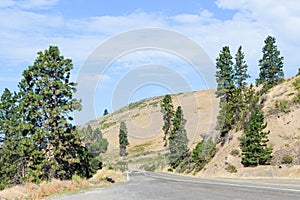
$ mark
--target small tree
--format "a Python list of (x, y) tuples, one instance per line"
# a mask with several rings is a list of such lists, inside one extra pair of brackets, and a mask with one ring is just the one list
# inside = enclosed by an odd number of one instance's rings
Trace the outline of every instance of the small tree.
[(102, 153), (105, 153), (107, 151), (108, 143), (107, 139), (102, 137), (104, 136), (103, 135), (100, 129), (98, 128), (93, 131), (93, 139), (87, 147), (91, 154), (95, 157), (100, 157), (98, 156)]
[(164, 147), (165, 146), (167, 146), (168, 142), (168, 140), (167, 139), (170, 134), (172, 130), (172, 122), (174, 115), (174, 110), (172, 102), (172, 98), (171, 95), (165, 95), (161, 103), (161, 112), (163, 115), (164, 124), (162, 130), (163, 128), (164, 134), (163, 141), (165, 141)]
[(280, 52), (277, 48), (276, 44), (276, 40), (273, 36), (268, 36), (265, 40), (265, 45), (262, 50), (263, 56), (259, 61), (260, 70), (259, 77), (260, 78), (256, 79), (256, 85), (262, 84), (263, 88), (262, 92), (264, 93), (265, 92), (274, 86), (283, 81), (284, 76), (283, 67), (283, 61), (284, 57), (280, 56)]
[(95, 157), (99, 157), (100, 155), (101, 154), (106, 152), (107, 151), (108, 143), (107, 139), (102, 137), (104, 136), (103, 135), (99, 127), (94, 130), (92, 128), (89, 124), (87, 127), (82, 128), (79, 132), (81, 138), (87, 148), (91, 154)]
[(108, 115), (109, 113), (107, 109), (105, 109), (103, 115), (104, 116)]
[(196, 164), (195, 169), (196, 172), (201, 170), (205, 165), (207, 163), (213, 158), (216, 152), (216, 148), (214, 143), (210, 137), (209, 139), (205, 140), (204, 139), (196, 145), (196, 146), (193, 150), (191, 160), (192, 158), (192, 162)]
[(122, 156), (126, 156), (129, 154), (126, 151), (126, 149), (129, 144), (127, 136), (128, 130), (127, 132), (127, 128), (125, 122), (121, 122), (120, 126), (119, 135), (119, 145), (120, 151), (119, 155)]
[(261, 108), (255, 108), (251, 114), (249, 123), (245, 130), (244, 135), (240, 139), (242, 150), (243, 157), (242, 158), (242, 164), (246, 167), (251, 166), (264, 165), (269, 164), (269, 162), (272, 156), (271, 157), (272, 152), (272, 148), (267, 146), (268, 139), (267, 138), (270, 131), (266, 132), (262, 132), (267, 126), (267, 125), (264, 121), (264, 116), (260, 109)]
[(186, 119), (185, 121), (182, 110), (180, 106), (179, 106), (176, 111), (175, 116), (173, 120), (173, 128), (169, 138), (169, 150), (170, 152), (168, 156), (169, 160), (169, 164), (174, 168), (176, 168), (186, 156), (188, 151), (188, 140), (185, 128)]

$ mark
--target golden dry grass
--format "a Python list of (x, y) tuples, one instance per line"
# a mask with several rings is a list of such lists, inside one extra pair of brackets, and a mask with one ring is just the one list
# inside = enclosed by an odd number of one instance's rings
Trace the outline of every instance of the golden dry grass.
[(106, 177), (110, 177), (114, 179), (116, 183), (125, 181), (126, 180), (121, 173), (111, 170), (107, 170), (103, 169), (98, 171), (91, 179), (86, 179), (78, 178), (71, 180), (63, 181), (54, 179), (50, 182), (43, 182), (39, 185), (32, 183), (27, 183), (23, 185), (20, 185), (0, 191), (0, 199), (11, 200), (21, 200), (30, 199), (34, 200), (43, 199), (50, 196), (59, 194), (67, 192), (74, 192), (85, 189), (97, 187), (101, 187), (112, 184), (106, 181)]

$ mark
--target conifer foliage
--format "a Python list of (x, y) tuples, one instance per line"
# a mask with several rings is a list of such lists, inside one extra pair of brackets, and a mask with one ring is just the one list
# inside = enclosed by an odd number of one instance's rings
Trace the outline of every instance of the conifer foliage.
[(174, 110), (172, 102), (172, 98), (171, 95), (165, 95), (161, 103), (161, 112), (163, 115), (163, 119), (164, 123), (163, 127), (164, 135), (163, 139), (165, 142), (164, 146), (167, 146), (168, 142), (168, 137), (170, 134), (172, 130), (172, 122), (174, 115)]
[(219, 114), (217, 118), (217, 128), (220, 132), (220, 138), (223, 145), (225, 141), (229, 131), (235, 128), (240, 129), (243, 123), (242, 122), (246, 114), (248, 106), (247, 101), (247, 84), (246, 80), (250, 77), (247, 71), (248, 67), (244, 58), (245, 57), (241, 46), (239, 47), (237, 52), (235, 56), (235, 63), (233, 63), (231, 54), (228, 46), (224, 46), (220, 52), (219, 56), (216, 60), (216, 69), (217, 67), (216, 77), (217, 85), (218, 83), (216, 94), (220, 99), (219, 108), (220, 106)]
[(256, 81), (257, 85), (263, 84), (263, 88), (262, 92), (264, 93), (271, 88), (276, 85), (283, 81), (284, 76), (283, 67), (283, 58), (284, 57), (280, 56), (280, 52), (277, 48), (276, 41), (275, 37), (269, 36), (265, 39), (265, 45), (262, 50), (263, 56), (259, 61), (260, 70), (259, 77)]
[(172, 122), (173, 124), (173, 128), (171, 133), (169, 137), (169, 150), (170, 152), (168, 156), (169, 162), (170, 165), (174, 168), (176, 168), (187, 155), (188, 151), (188, 140), (185, 127), (186, 120), (184, 119), (183, 112), (181, 108), (181, 106), (179, 106), (176, 111), (174, 118)]
[(81, 108), (80, 102), (72, 97), (76, 90), (76, 84), (70, 81), (71, 70), (73, 69), (72, 61), (61, 56), (58, 47), (52, 46), (42, 52), (38, 52), (38, 56), (33, 65), (28, 67), (23, 73), (23, 77), (18, 86), (19, 91), (14, 94), (6, 90), (2, 96), (1, 103), (0, 130), (4, 135), (2, 155), (0, 159), (0, 183), (6, 186), (29, 181), (38, 182), (42, 180), (48, 180), (52, 178), (69, 179), (75, 174), (86, 177), (91, 176), (92, 169), (90, 163), (92, 157), (87, 150), (82, 144), (77, 133), (76, 128), (71, 122), (73, 119), (71, 116), (72, 112)]
[(126, 150), (126, 149), (129, 144), (127, 134), (128, 133), (127, 128), (125, 122), (121, 122), (120, 126), (119, 135), (119, 148), (120, 150), (119, 155), (122, 156), (127, 156), (128, 154)]
[(271, 157), (272, 152), (272, 148), (267, 146), (268, 139), (267, 138), (269, 134), (270, 131), (265, 132), (263, 131), (266, 127), (267, 125), (264, 121), (264, 116), (260, 109), (261, 108), (255, 108), (252, 113), (250, 117), (249, 123), (244, 132), (244, 133), (243, 137), (239, 139), (241, 143), (243, 158), (242, 156), (242, 164), (246, 167), (251, 166), (264, 165), (269, 164), (269, 162), (272, 156)]
[(233, 57), (231, 55), (230, 50), (228, 46), (224, 46), (220, 52), (219, 56), (216, 60), (216, 66), (217, 70), (216, 75), (217, 87), (216, 96), (220, 98), (220, 103), (219, 105), (220, 109), (219, 114), (217, 118), (217, 128), (220, 132), (220, 136), (223, 140), (227, 135), (227, 133), (231, 130), (233, 123), (234, 118), (233, 116), (234, 112), (233, 111), (234, 103), (233, 103), (235, 91), (234, 79), (233, 60), (232, 62)]

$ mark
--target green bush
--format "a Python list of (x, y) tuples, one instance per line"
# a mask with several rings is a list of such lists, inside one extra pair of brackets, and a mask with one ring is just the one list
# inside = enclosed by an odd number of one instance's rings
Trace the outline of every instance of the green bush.
[(234, 156), (238, 156), (239, 154), (239, 150), (237, 149), (233, 149), (230, 153), (230, 155)]
[(282, 100), (280, 101), (276, 100), (275, 105), (275, 109), (281, 112), (288, 113), (290, 112), (290, 109), (288, 107), (288, 101), (286, 100)]
[(289, 155), (284, 155), (282, 158), (282, 159), (281, 163), (284, 164), (292, 164), (293, 160), (293, 158)]
[(232, 165), (228, 165), (225, 169), (227, 172), (232, 173), (236, 173), (237, 171), (236, 167)]
[(298, 78), (292, 83), (296, 90), (297, 90), (297, 94), (295, 96), (293, 100), (294, 100), (294, 102), (300, 103), (300, 78)]
[(79, 175), (75, 174), (72, 176), (72, 181), (78, 183), (79, 183), (83, 180), (82, 179)]
[(197, 172), (201, 170), (214, 156), (216, 152), (216, 148), (214, 142), (210, 139), (206, 140), (203, 140), (197, 144), (195, 148), (193, 150), (191, 157), (191, 161), (196, 164), (195, 167), (195, 172)]
[(153, 164), (151, 165), (147, 165), (143, 168), (147, 171), (154, 172), (156, 170), (156, 166)]
[(172, 168), (168, 168), (167, 171), (169, 172), (173, 172), (173, 169)]
[(124, 161), (119, 161), (115, 164), (117, 164), (116, 168), (121, 171), (124, 172), (128, 170), (128, 163)]

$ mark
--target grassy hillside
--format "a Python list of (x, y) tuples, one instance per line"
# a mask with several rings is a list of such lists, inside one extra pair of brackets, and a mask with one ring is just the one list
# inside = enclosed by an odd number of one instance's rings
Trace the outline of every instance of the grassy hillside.
[[(273, 149), (273, 157), (271, 166), (261, 166), (254, 168), (244, 168), (241, 163), (241, 150), (239, 144), (239, 138), (244, 133), (231, 131), (229, 139), (224, 146), (218, 145), (216, 155), (206, 167), (196, 175), (206, 177), (242, 177), (281, 176), (300, 177), (300, 113), (299, 98), (300, 94), (298, 85), (300, 81), (300, 76), (288, 79), (283, 83), (273, 88), (260, 99), (265, 103), (263, 109), (268, 125), (267, 129), (270, 130), (269, 140), (269, 144)], [(109, 142), (108, 152), (103, 155), (105, 166), (111, 168), (124, 169), (128, 168), (133, 169), (160, 170), (166, 170), (167, 166), (165, 156), (166, 150), (162, 139), (163, 133), (161, 129), (163, 124), (162, 115), (160, 112), (160, 103), (163, 97), (156, 97), (133, 103), (115, 112), (88, 123), (94, 128), (101, 127), (104, 136)], [(173, 95), (172, 97), (175, 109), (179, 105), (183, 107), (184, 116), (187, 121), (186, 126), (190, 150), (207, 134), (215, 135), (216, 131), (214, 130), (216, 117), (218, 113), (218, 99), (216, 99), (212, 90), (207, 90)], [(118, 141), (119, 125), (121, 121), (125, 121), (128, 129), (129, 142), (130, 144), (128, 149), (129, 155), (125, 158), (118, 157)]]
[[(234, 176), (241, 177), (284, 177), (295, 178), (300, 177), (300, 114), (300, 105), (297, 99), (300, 94), (299, 90), (295, 86), (295, 82), (300, 81), (300, 76), (288, 79), (283, 83), (274, 87), (265, 95), (260, 98), (264, 103), (263, 110), (265, 114), (265, 120), (268, 125), (266, 130), (270, 130), (269, 139), (269, 144), (273, 149), (273, 157), (270, 166), (264, 166), (244, 168), (241, 162), (241, 151), (239, 145), (239, 138), (244, 133), (240, 132), (231, 132), (229, 137), (232, 138), (222, 147), (220, 147), (216, 155), (203, 171), (198, 173), (199, 176), (210, 177), (230, 177)], [(236, 169), (237, 173), (232, 173), (231, 169), (233, 165)]]

